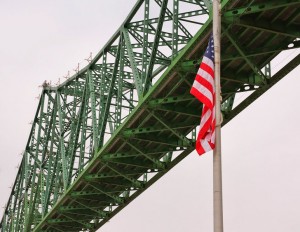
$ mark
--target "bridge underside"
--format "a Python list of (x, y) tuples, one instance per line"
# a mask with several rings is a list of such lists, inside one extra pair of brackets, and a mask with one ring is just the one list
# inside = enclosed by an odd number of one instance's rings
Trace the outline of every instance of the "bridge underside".
[[(169, 10), (168, 1), (154, 1), (160, 9), (154, 25), (151, 26), (151, 19), (145, 12), (143, 21), (134, 21), (134, 16), (142, 5), (147, 13), (147, 1), (139, 1), (123, 25), (112, 39), (90, 64), (69, 80), (57, 87), (45, 85), (21, 166), (1, 224), (3, 231), (95, 231), (110, 219), (189, 154), (193, 151), (196, 134), (195, 128), (199, 123), (202, 105), (188, 93), (192, 84), (212, 29), (211, 19), (208, 15), (209, 1), (180, 1), (174, 0), (172, 4), (173, 9)], [(299, 48), (300, 44), (300, 1), (266, 1), (262, 0), (246, 1), (227, 1), (222, 1), (222, 53), (221, 73), (223, 125), (227, 123), (250, 104), (300, 64), (300, 55), (290, 58), (289, 62), (280, 70), (273, 75), (271, 62), (281, 51)], [(204, 25), (194, 24), (199, 30), (193, 35), (186, 31), (184, 35), (183, 21), (188, 21), (179, 11), (176, 15), (175, 6), (180, 2), (194, 7), (191, 14), (203, 15)], [(164, 34), (163, 27), (158, 25), (169, 18), (175, 26), (170, 34)], [(235, 97), (242, 92), (249, 92), (248, 97), (241, 102), (235, 102)], [(172, 53), (164, 56), (165, 49), (159, 46), (168, 46)], [(154, 37), (152, 42), (147, 35), (152, 31)], [(176, 28), (183, 31), (182, 35), (176, 33)], [(143, 48), (143, 44), (153, 48), (148, 50)], [(142, 24), (140, 35), (135, 33)]]

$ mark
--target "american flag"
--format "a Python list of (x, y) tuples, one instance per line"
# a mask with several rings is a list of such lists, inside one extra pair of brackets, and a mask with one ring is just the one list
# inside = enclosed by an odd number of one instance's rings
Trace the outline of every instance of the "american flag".
[(208, 45), (199, 68), (192, 87), (190, 93), (196, 97), (199, 101), (203, 103), (202, 116), (201, 115), (200, 127), (198, 135), (196, 142), (196, 149), (199, 155), (209, 151), (215, 148), (215, 127), (216, 123), (215, 116), (215, 95), (214, 72), (214, 45), (213, 36), (211, 35)]

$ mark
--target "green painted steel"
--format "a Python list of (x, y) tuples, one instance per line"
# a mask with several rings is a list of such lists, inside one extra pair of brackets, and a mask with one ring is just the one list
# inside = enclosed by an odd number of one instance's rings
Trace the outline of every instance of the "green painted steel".
[[(196, 72), (211, 32), (210, 0), (139, 0), (124, 22), (104, 47), (89, 64), (68, 80), (57, 87), (44, 83), (43, 89), (21, 164), (1, 222), (1, 231), (95, 231), (104, 224), (156, 181), (194, 150), (195, 132), (201, 113), (201, 105), (189, 93)], [(221, 73), (223, 126), (297, 66), (300, 62), (299, 54), (274, 75), (270, 63), (283, 50), (299, 48), (300, 1), (282, 0), (274, 1), (260, 0), (244, 1), (223, 0), (222, 5), (222, 58)], [(237, 105), (235, 96), (246, 91), (252, 92), (245, 100)]]

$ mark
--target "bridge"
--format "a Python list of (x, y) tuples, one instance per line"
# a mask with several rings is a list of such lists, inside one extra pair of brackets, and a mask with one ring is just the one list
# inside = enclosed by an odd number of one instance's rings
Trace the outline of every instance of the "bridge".
[[(201, 106), (189, 93), (190, 88), (208, 40), (212, 25), (210, 7), (210, 1), (186, 0), (139, 0), (124, 22), (103, 48), (87, 66), (59, 86), (52, 86), (45, 82), (26, 147), (1, 223), (1, 231), (96, 231), (194, 150), (194, 144)], [(270, 63), (281, 51), (299, 48), (300, 1), (285, 0), (269, 1), (256, 0), (250, 1), (223, 0), (222, 5), (222, 73), (221, 71), (223, 126), (300, 64), (299, 54), (290, 60), (281, 70), (273, 74)], [(250, 92), (249, 96), (237, 105), (234, 97), (243, 92)]]

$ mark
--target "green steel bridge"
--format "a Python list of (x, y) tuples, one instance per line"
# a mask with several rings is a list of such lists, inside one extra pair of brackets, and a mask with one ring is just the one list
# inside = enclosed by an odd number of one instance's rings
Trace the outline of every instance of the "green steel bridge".
[[(189, 93), (192, 84), (212, 29), (211, 0), (138, 0), (124, 22), (103, 48), (90, 62), (86, 67), (58, 86), (52, 86), (45, 82), (25, 150), (1, 223), (1, 231), (96, 231), (144, 191), (194, 150), (194, 144), (202, 106)], [(300, 0), (222, 0), (222, 40), (221, 76), (223, 125), (227, 123), (300, 64), (299, 53), (277, 72), (273, 74), (271, 62), (282, 51), (300, 47)], [(235, 102), (235, 96), (246, 91), (250, 94), (241, 102)]]

